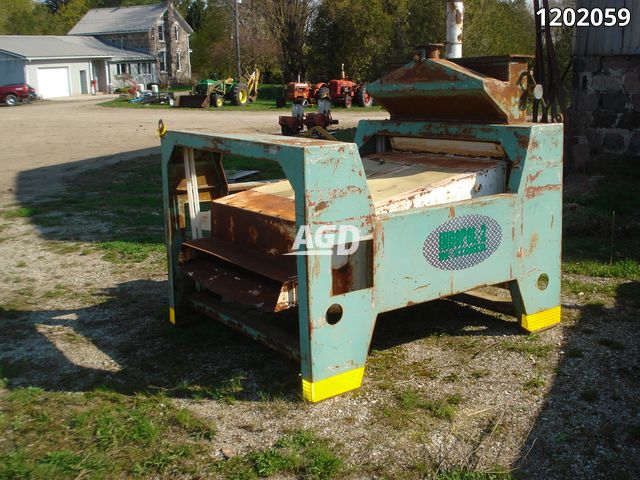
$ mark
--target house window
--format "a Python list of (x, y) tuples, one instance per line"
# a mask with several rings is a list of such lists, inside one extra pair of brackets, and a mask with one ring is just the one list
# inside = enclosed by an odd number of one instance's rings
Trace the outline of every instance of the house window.
[(150, 64), (146, 63), (138, 63), (138, 73), (141, 74), (150, 74)]
[(128, 73), (128, 65), (125, 63), (120, 63), (118, 64), (117, 65), (117, 75), (123, 75)]
[(158, 40), (162, 42), (164, 41), (164, 29), (162, 24), (161, 24), (159, 25), (158, 26)]
[(176, 67), (177, 71), (181, 71), (181, 56), (179, 52), (176, 55)]
[(158, 57), (160, 65), (160, 71), (162, 72), (166, 72), (166, 51), (163, 50), (158, 53)]
[(178, 25), (174, 25), (174, 38), (177, 42), (179, 39), (179, 30)]

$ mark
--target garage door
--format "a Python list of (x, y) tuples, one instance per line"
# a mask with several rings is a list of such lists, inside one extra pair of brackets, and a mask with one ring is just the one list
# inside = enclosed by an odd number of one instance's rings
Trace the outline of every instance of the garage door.
[(37, 72), (38, 86), (38, 94), (45, 98), (70, 96), (69, 83), (69, 75), (68, 68), (65, 67), (61, 68), (38, 68)]

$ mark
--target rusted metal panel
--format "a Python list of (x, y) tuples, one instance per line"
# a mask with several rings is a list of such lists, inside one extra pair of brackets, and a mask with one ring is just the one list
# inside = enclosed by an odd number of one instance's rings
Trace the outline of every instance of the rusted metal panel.
[[(272, 195), (256, 195), (243, 196), (244, 201), (251, 196), (251, 203), (247, 206), (243, 206), (245, 203), (236, 199), (227, 203), (216, 201), (211, 204), (211, 235), (216, 238), (272, 256), (282, 255), (289, 252), (293, 243), (296, 233), (295, 220), (295, 208), (292, 200)], [(267, 200), (267, 204), (255, 201), (258, 197), (263, 200)], [(256, 193), (251, 190), (243, 193)]]
[(201, 238), (203, 239), (190, 240), (183, 243), (184, 247), (193, 249), (224, 261), (278, 282), (284, 283), (296, 276), (295, 257), (282, 255), (278, 256), (269, 255), (222, 240), (215, 238)]
[(296, 322), (288, 322), (288, 317), (264, 317), (239, 305), (234, 305), (216, 300), (204, 294), (194, 294), (189, 299), (190, 306), (201, 312), (222, 322), (241, 333), (247, 334), (269, 347), (281, 352), (295, 360), (301, 359)]
[(463, 65), (466, 60), (420, 59), (386, 75), (379, 80), (368, 85), (368, 89), (376, 99), (390, 114), (392, 119), (425, 119), (441, 121), (511, 123), (526, 121), (526, 111), (522, 100), (525, 94), (524, 89), (519, 84), (521, 75), (527, 71), (527, 61), (521, 56), (516, 57), (498, 57), (473, 61), (467, 60), (468, 64), (483, 71), (481, 73)]

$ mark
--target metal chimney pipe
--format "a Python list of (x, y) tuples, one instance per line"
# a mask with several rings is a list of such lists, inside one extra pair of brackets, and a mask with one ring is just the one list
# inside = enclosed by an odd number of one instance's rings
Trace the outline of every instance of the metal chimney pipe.
[(446, 58), (462, 58), (463, 25), (464, 7), (463, 1), (457, 0), (447, 0), (447, 11), (446, 20), (447, 24), (446, 39)]

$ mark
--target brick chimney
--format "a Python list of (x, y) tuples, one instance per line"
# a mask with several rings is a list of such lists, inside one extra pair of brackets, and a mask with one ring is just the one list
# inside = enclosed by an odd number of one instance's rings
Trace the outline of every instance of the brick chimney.
[(173, 26), (175, 22), (175, 12), (173, 2), (172, 0), (163, 0), (163, 4), (168, 8), (164, 16), (164, 24), (166, 61), (167, 83), (170, 87), (174, 83), (176, 71), (176, 57), (175, 52), (177, 47), (175, 43), (175, 39), (173, 33)]

